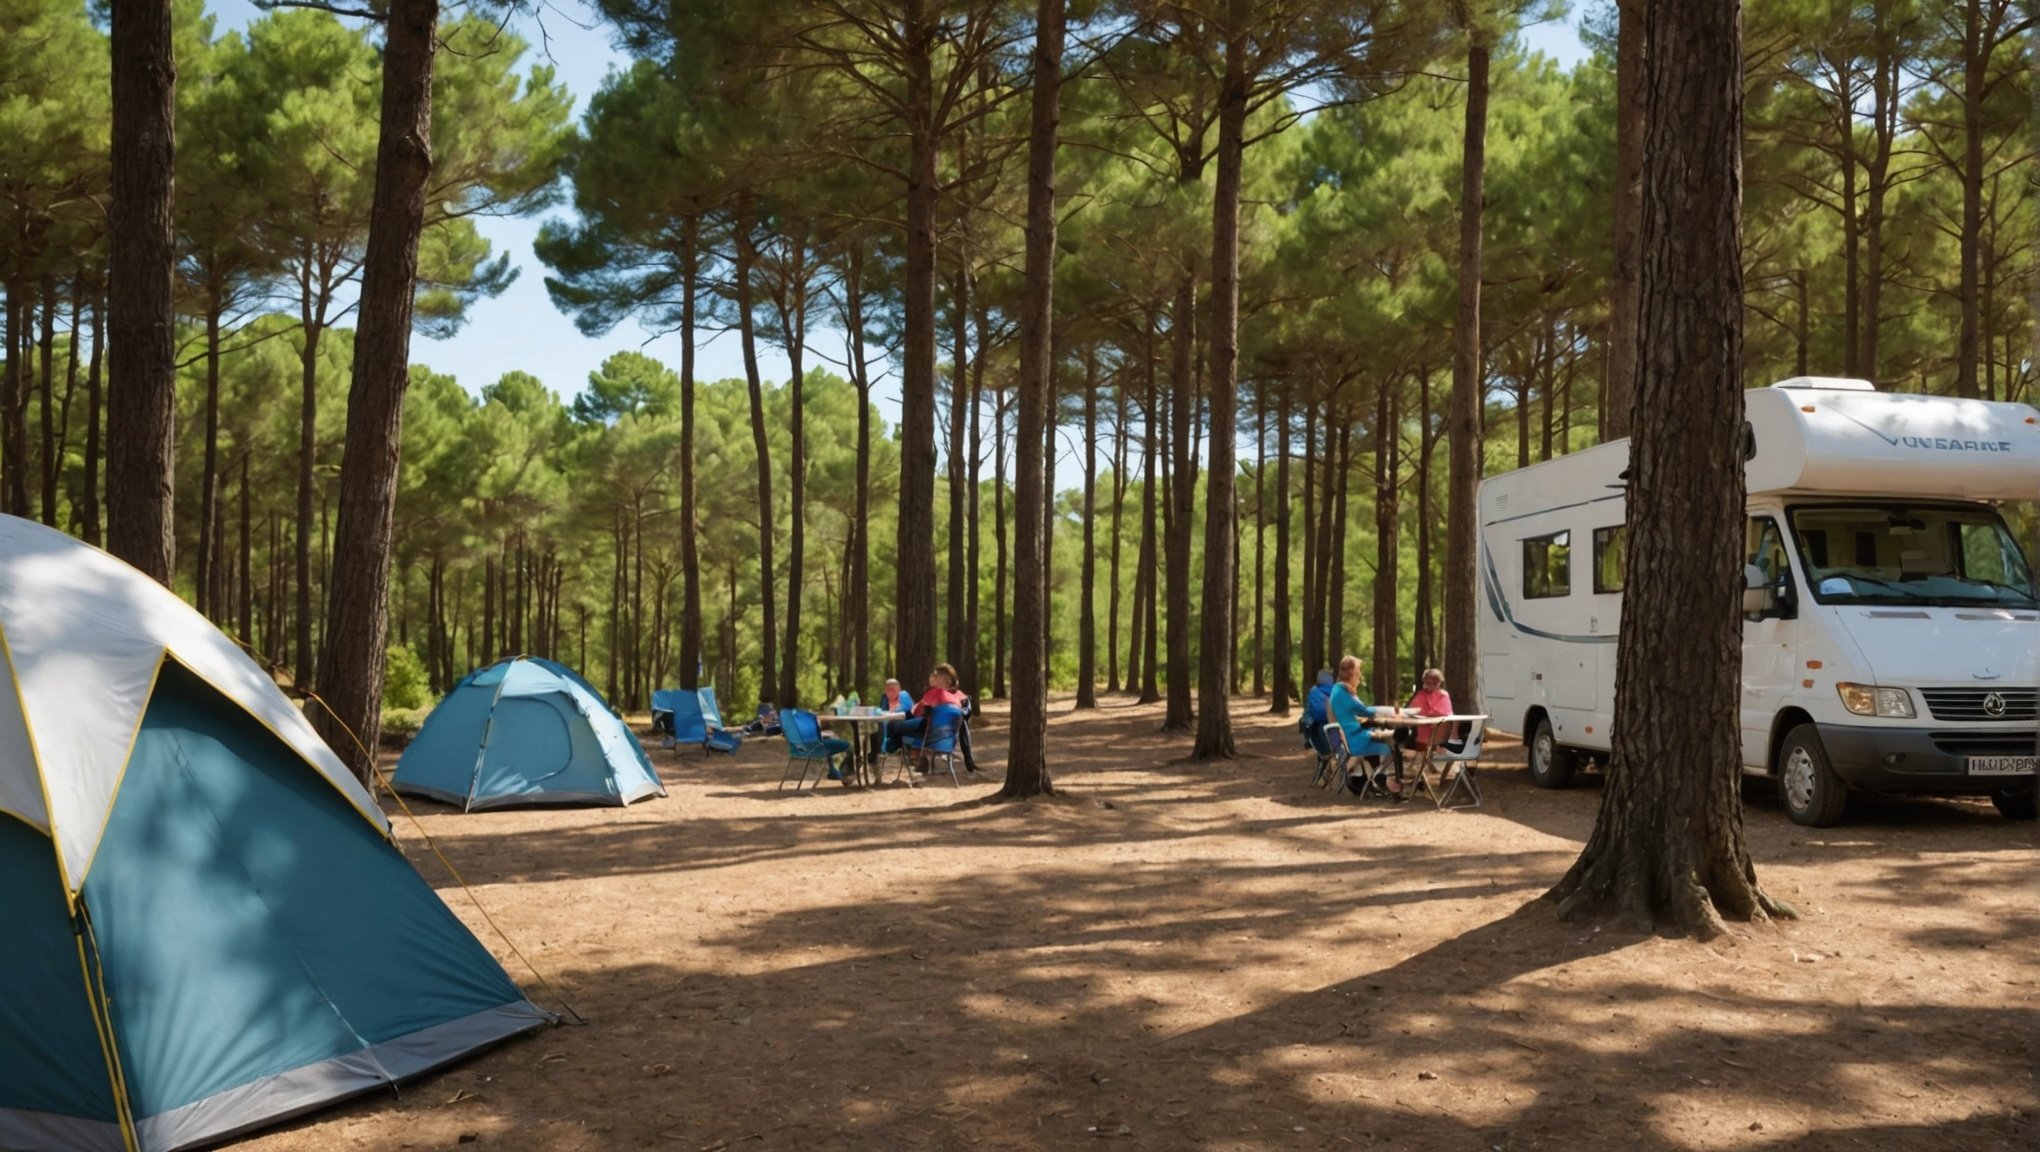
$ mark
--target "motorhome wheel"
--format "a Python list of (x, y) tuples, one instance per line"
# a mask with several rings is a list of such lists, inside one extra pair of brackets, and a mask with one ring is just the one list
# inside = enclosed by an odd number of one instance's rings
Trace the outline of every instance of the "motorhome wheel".
[(1788, 733), (1779, 751), (1778, 768), (1779, 788), (1788, 817), (1797, 824), (1814, 827), (1829, 827), (1840, 821), (1846, 809), (1847, 787), (1833, 771), (1814, 724), (1800, 724)]
[(2030, 789), (2015, 791), (2000, 791), (1992, 795), (1993, 803), (2001, 814), (2009, 819), (2030, 821), (2036, 819), (2036, 792)]
[(1556, 789), (1570, 786), (1575, 772), (1576, 758), (1572, 751), (1558, 745), (1548, 718), (1540, 716), (1535, 724), (1530, 741), (1529, 768), (1533, 783), (1540, 787)]

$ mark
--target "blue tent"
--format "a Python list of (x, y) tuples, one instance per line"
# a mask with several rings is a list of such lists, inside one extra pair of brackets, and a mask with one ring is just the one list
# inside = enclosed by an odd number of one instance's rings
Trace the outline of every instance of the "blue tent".
[(372, 799), (256, 664), (174, 594), (113, 558), (48, 528), (0, 516), (0, 723), (0, 1148), (163, 1152), (213, 1142), (417, 1075), (548, 1021), (401, 855)]
[(391, 783), (397, 790), (473, 809), (540, 804), (624, 805), (666, 792), (637, 739), (592, 686), (566, 667), (548, 660), (525, 657), (502, 661), (469, 674), (436, 706), (401, 758)]

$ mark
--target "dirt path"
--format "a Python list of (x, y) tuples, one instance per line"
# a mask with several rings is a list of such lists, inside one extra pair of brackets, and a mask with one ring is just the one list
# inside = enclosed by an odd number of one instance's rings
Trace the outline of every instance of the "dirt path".
[[(753, 740), (736, 759), (655, 753), (673, 795), (629, 808), (461, 816), (435, 808), (422, 819), (494, 914), (590, 1022), (514, 1042), (453, 1070), (246, 1143), (264, 1152), (475, 1146), (541, 1150), (1068, 1149), (1102, 1140), (1151, 1149), (1991, 1149), (2027, 1147), (2038, 1123), (2033, 1078), (2040, 1006), (2034, 827), (2000, 820), (1985, 803), (1895, 800), (1869, 806), (1842, 829), (1797, 829), (1760, 784), (1749, 789), (1748, 834), (1763, 880), (1805, 914), (1799, 924), (1746, 931), (1710, 946), (1562, 926), (1539, 896), (1569, 866), (1593, 820), (1596, 791), (1540, 792), (1508, 761), (1484, 774), (1488, 804), (1476, 813), (1360, 802), (1314, 789), (1291, 720), (1244, 719), (1241, 762), (1212, 768), (1167, 763), (1188, 741), (1154, 735), (1160, 711), (1113, 700), (1102, 713), (1054, 719), (1060, 804), (984, 806), (993, 784), (779, 793), (779, 744)], [(400, 835), (423, 872), (501, 956), (502, 948), (400, 817)], [(993, 715), (978, 736), (993, 780), (1002, 738)]]

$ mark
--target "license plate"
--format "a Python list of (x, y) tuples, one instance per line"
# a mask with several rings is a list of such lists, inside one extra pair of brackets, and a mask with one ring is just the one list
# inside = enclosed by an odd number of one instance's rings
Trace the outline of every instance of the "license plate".
[(1998, 756), (1994, 757), (1967, 757), (1967, 770), (1970, 775), (2033, 775), (2036, 771), (2036, 761), (2040, 761), (2040, 757), (2030, 756)]

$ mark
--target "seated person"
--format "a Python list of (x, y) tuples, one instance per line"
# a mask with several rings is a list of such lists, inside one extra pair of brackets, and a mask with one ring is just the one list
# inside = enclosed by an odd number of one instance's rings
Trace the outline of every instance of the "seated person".
[(1384, 739), (1390, 734), (1384, 729), (1367, 727), (1364, 722), (1373, 718), (1373, 709), (1361, 698), (1359, 690), (1362, 664), (1357, 656), (1349, 655), (1340, 659), (1336, 682), (1330, 698), (1330, 717), (1340, 726), (1351, 756), (1380, 762), (1384, 756), (1394, 769), (1386, 785), (1390, 794), (1400, 799), (1404, 794), (1400, 751)]
[[(876, 710), (881, 713), (911, 713), (915, 706), (915, 701), (912, 695), (906, 692), (898, 679), (888, 678), (880, 695), (873, 703)], [(869, 753), (874, 758), (899, 747), (894, 733), (895, 726), (905, 721), (893, 721), (875, 727), (869, 743)]]
[(962, 710), (965, 721), (960, 728), (957, 745), (968, 773), (978, 772), (972, 752), (968, 719), (974, 709), (971, 698), (958, 689), (956, 669), (946, 662), (938, 664), (929, 677), (927, 689), (913, 706), (910, 718), (886, 726), (898, 737), (922, 732), (935, 708), (945, 704)]
[(1299, 730), (1305, 741), (1316, 753), (1321, 763), (1331, 754), (1325, 730), (1330, 721), (1329, 704), (1331, 692), (1335, 682), (1333, 672), (1328, 668), (1320, 670), (1315, 686), (1306, 694), (1302, 714), (1299, 720)]
[[(1454, 714), (1451, 697), (1444, 687), (1444, 679), (1441, 669), (1432, 668), (1423, 670), (1419, 689), (1413, 694), (1404, 710), (1418, 716), (1448, 716)], [(1424, 749), (1430, 748), (1434, 743), (1453, 751), (1459, 750), (1452, 747), (1456, 734), (1445, 730), (1450, 726), (1438, 725), (1407, 729), (1407, 740), (1400, 731), (1397, 742), (1403, 746)], [(1461, 736), (1456, 742), (1463, 747), (1464, 740)]]

